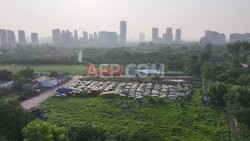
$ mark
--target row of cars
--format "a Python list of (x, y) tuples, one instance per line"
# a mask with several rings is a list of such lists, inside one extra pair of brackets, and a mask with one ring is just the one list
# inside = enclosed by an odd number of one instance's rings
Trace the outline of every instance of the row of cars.
[(145, 97), (152, 97), (165, 98), (176, 99), (181, 98), (183, 99), (189, 97), (191, 94), (192, 89), (192, 85), (188, 84), (179, 83), (175, 85), (159, 84), (147, 83), (120, 83), (116, 89), (114, 94), (123, 97), (125, 97), (137, 99), (141, 99)]
[(85, 90), (89, 93), (94, 94), (101, 95), (106, 92), (109, 92), (106, 94), (111, 95), (111, 91), (114, 95), (124, 97), (136, 99), (141, 99), (145, 97), (170, 98), (168, 99), (184, 99), (190, 96), (191, 94), (192, 89), (192, 85), (184, 83), (180, 83), (180, 82), (173, 84), (164, 84), (142, 83), (135, 82), (131, 83), (126, 83), (124, 82), (120, 83), (117, 87), (117, 82), (113, 81), (99, 82), (101, 81), (79, 81), (70, 85), (69, 88), (60, 88), (56, 91), (55, 96), (61, 96), (74, 95), (78, 94), (82, 91)]
[(114, 81), (101, 82), (97, 81), (79, 81), (72, 84), (67, 88), (61, 88), (57, 89), (54, 95), (54, 96), (58, 97), (63, 96), (72, 95), (74, 96), (80, 93), (84, 90), (86, 90), (88, 93), (99, 94), (102, 92), (106, 92), (114, 90), (116, 85), (116, 82)]

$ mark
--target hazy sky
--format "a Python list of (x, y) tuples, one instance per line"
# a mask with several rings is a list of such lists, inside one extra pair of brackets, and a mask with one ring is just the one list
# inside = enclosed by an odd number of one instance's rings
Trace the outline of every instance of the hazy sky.
[(246, 32), (250, 32), (250, 0), (0, 0), (0, 28), (16, 30), (21, 29), (26, 30), (26, 34), (30, 34), (31, 31), (38, 32), (42, 37), (51, 36), (51, 29), (56, 28), (84, 31), (85, 30), (91, 32), (104, 30), (111, 31), (115, 31), (119, 32), (119, 20), (126, 20), (128, 23), (128, 40), (138, 40), (140, 31), (141, 32), (145, 33), (147, 39), (151, 39), (151, 27), (160, 27), (161, 34), (165, 32), (165, 28), (171, 26), (175, 29), (176, 28), (181, 27), (183, 31), (183, 38), (186, 40), (198, 40), (203, 35), (205, 30), (208, 29), (214, 30), (228, 34), (236, 32), (242, 33)]

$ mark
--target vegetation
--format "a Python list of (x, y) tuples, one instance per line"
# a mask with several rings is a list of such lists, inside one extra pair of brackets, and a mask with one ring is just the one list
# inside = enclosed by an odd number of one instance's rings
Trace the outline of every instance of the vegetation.
[(68, 72), (72, 74), (82, 75), (86, 74), (86, 70), (87, 71), (86, 65), (2, 65), (1, 64), (0, 69), (5, 69), (10, 71), (14, 73), (16, 73), (23, 69), (30, 68), (34, 70), (36, 72), (47, 72), (45, 73), (55, 72), (59, 73)]
[(9, 139), (21, 141), (22, 140), (22, 136), (21, 131), (31, 120), (32, 119), (31, 115), (20, 106), (19, 102), (13, 99), (7, 99), (9, 100), (4, 99), (6, 100), (0, 100), (0, 132), (2, 136), (4, 136)]
[(36, 120), (31, 122), (22, 130), (24, 137), (24, 141), (69, 141), (68, 137), (68, 133), (66, 128), (56, 127), (58, 126), (52, 125), (43, 121), (37, 120)]
[[(117, 98), (111, 99), (103, 99), (98, 97), (80, 98), (74, 98), (74, 97), (65, 99), (55, 98), (51, 98), (43, 103), (42, 107), (51, 111), (47, 114), (49, 123), (72, 129), (71, 132), (75, 132), (74, 128), (77, 127), (84, 133), (91, 134), (94, 132), (96, 136), (91, 136), (98, 138), (105, 137), (107, 140), (122, 139), (140, 140), (136, 138), (138, 137), (142, 140), (146, 138), (151, 138), (158, 137), (154, 140), (180, 140), (223, 140), (227, 141), (229, 138), (229, 133), (226, 120), (225, 113), (223, 109), (205, 105), (201, 101), (200, 91), (196, 89), (192, 97), (192, 98), (186, 101), (164, 101), (152, 99), (148, 99), (144, 101), (129, 100)], [(70, 139), (81, 137), (86, 134), (77, 135), (75, 134)], [(81, 128), (81, 126), (90, 128), (88, 132)], [(105, 132), (105, 136), (103, 135), (103, 131)], [(90, 123), (91, 127), (88, 126)]]

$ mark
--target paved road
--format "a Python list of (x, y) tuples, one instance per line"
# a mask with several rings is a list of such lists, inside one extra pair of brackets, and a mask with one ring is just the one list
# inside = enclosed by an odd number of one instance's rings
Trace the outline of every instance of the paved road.
[(79, 77), (77, 76), (73, 76), (73, 78), (69, 81), (64, 84), (63, 84), (52, 89), (48, 90), (41, 94), (35, 97), (33, 97), (27, 100), (22, 102), (21, 104), (23, 108), (28, 110), (35, 107), (39, 106), (40, 102), (41, 103), (50, 97), (53, 96), (55, 90), (61, 87), (67, 87), (71, 84), (79, 80)]

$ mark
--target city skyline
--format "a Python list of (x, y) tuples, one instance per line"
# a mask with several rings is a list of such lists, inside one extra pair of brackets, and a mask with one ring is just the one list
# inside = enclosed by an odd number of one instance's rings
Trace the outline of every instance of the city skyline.
[(15, 0), (11, 1), (7, 0), (1, 0), (0, 7), (4, 12), (0, 12), (0, 17), (1, 29), (11, 29), (16, 31), (20, 29), (28, 32), (37, 31), (42, 37), (46, 37), (50, 35), (50, 29), (54, 29), (57, 28), (92, 32), (105, 30), (106, 31), (119, 31), (119, 21), (122, 19), (126, 20), (129, 24), (127, 41), (138, 40), (138, 34), (144, 32), (146, 36), (146, 40), (151, 40), (151, 27), (158, 27), (161, 35), (165, 32), (165, 27), (181, 28), (183, 32), (183, 40), (188, 41), (195, 41), (199, 40), (205, 30), (210, 29), (221, 33), (225, 33), (229, 40), (229, 33), (241, 33), (250, 32), (250, 19), (246, 18), (250, 12), (248, 5), (250, 5), (250, 0), (241, 0), (240, 2), (233, 0), (222, 0), (218, 1), (212, 0), (208, 1), (208, 0), (201, 1), (195, 0), (181, 0), (177, 1), (171, 0), (139, 0), (135, 1), (129, 0), (124, 1), (106, 0), (74, 0), (73, 2), (68, 0), (38, 0), (34, 1), (28, 0), (27, 1)]

